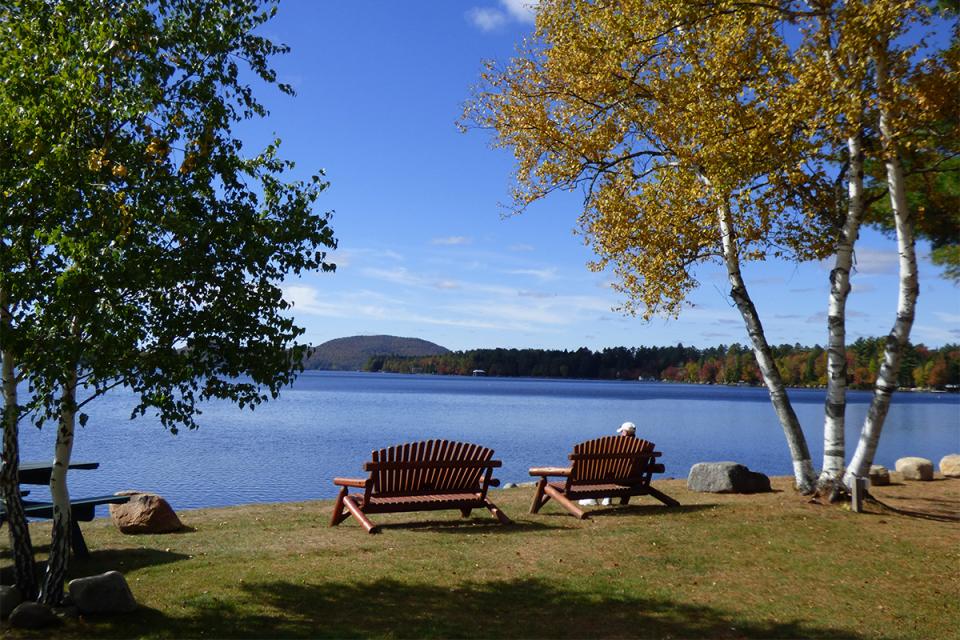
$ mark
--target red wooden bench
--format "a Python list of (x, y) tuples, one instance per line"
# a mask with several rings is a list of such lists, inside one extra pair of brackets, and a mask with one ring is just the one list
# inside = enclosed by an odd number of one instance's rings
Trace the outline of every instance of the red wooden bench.
[[(473, 508), (487, 508), (502, 524), (510, 524), (511, 520), (487, 497), (488, 487), (500, 485), (491, 475), (494, 468), (501, 466), (501, 462), (492, 458), (493, 450), (474, 444), (441, 440), (430, 440), (399, 445), (373, 451), (371, 461), (364, 464), (364, 470), (369, 472), (369, 477), (363, 479), (335, 478), (333, 483), (341, 488), (334, 507), (330, 526), (336, 526), (350, 515), (354, 516), (368, 533), (376, 533), (380, 529), (370, 521), (366, 514), (455, 509), (459, 509), (464, 517), (468, 517)], [(361, 489), (362, 493), (348, 493), (351, 488)]]
[[(540, 477), (530, 513), (536, 513), (551, 497), (573, 515), (581, 519), (587, 518), (587, 514), (575, 504), (576, 500), (594, 498), (619, 498), (621, 504), (627, 504), (631, 496), (649, 495), (669, 506), (679, 506), (678, 502), (650, 485), (652, 474), (665, 472), (664, 465), (654, 461), (663, 454), (654, 450), (654, 444), (642, 439), (622, 436), (608, 436), (576, 444), (569, 458), (572, 462), (571, 467), (536, 467), (529, 470), (530, 475)], [(548, 477), (560, 477), (565, 479), (559, 481), (549, 482)]]

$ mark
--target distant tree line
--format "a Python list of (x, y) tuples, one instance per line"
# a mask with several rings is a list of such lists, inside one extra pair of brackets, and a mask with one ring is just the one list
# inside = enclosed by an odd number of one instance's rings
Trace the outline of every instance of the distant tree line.
[[(374, 356), (367, 363), (364, 370), (397, 373), (419, 373), (445, 375), (471, 375), (476, 369), (492, 376), (636, 380), (640, 378), (704, 384), (761, 384), (760, 372), (751, 349), (736, 343), (702, 349), (682, 345), (662, 347), (608, 348), (598, 351), (582, 348), (574, 350), (512, 349), (481, 349), (452, 352), (442, 355), (414, 357)], [(905, 388), (941, 388), (960, 384), (960, 345), (948, 345), (936, 350), (913, 344), (907, 346), (899, 368), (899, 385)], [(776, 364), (785, 382), (791, 386), (827, 386), (827, 353), (820, 345), (809, 347), (783, 344), (772, 348)], [(856, 388), (869, 388), (874, 384), (882, 361), (885, 344), (883, 338), (861, 339), (849, 346), (846, 354), (849, 386)]]

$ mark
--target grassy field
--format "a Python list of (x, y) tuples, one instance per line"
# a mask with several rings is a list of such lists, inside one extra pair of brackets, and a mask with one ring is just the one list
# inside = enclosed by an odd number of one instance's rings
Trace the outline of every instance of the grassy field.
[[(124, 573), (142, 609), (135, 614), (74, 620), (52, 633), (57, 637), (233, 638), (238, 637), (544, 637), (548, 638), (639, 637), (672, 638), (701, 637), (960, 638), (960, 480), (896, 484), (874, 492), (897, 511), (870, 504), (871, 513), (858, 515), (843, 507), (814, 504), (795, 494), (788, 478), (778, 478), (773, 493), (745, 496), (688, 493), (682, 480), (655, 483), (684, 505), (670, 510), (645, 497), (626, 507), (596, 507), (590, 520), (576, 521), (550, 502), (538, 516), (527, 513), (533, 489), (525, 487), (493, 492), (492, 497), (517, 523), (502, 527), (484, 512), (464, 521), (456, 511), (373, 517), (385, 526), (381, 535), (367, 535), (350, 518), (336, 529), (327, 527), (332, 501), (248, 506), (181, 512), (191, 531), (160, 536), (124, 536), (106, 518), (83, 525), (92, 557), (73, 563), (71, 574), (78, 577), (115, 569)], [(10, 548), (4, 534), (0, 554), (5, 580), (9, 580)], [(34, 541), (48, 541), (49, 525), (33, 524)], [(6, 637), (43, 637), (21, 632)]]

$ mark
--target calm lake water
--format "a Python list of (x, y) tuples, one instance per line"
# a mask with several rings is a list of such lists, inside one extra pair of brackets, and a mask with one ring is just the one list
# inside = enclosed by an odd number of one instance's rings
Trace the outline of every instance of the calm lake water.
[[(70, 493), (78, 498), (132, 488), (161, 494), (177, 509), (334, 497), (333, 476), (364, 476), (361, 467), (373, 449), (420, 439), (464, 440), (491, 447), (504, 466), (495, 476), (506, 482), (528, 481), (528, 466), (564, 464), (574, 442), (612, 433), (626, 419), (637, 423), (639, 436), (653, 441), (662, 452), (667, 477), (686, 477), (691, 466), (700, 461), (734, 460), (769, 475), (791, 475), (792, 468), (786, 443), (765, 389), (758, 388), (608, 381), (444, 377), (358, 373), (306, 372), (277, 399), (250, 412), (222, 402), (206, 404), (199, 430), (170, 435), (151, 417), (128, 420), (134, 397), (118, 391), (87, 405), (90, 421), (77, 435), (72, 459), (100, 461), (99, 470), (70, 472)], [(899, 456), (916, 455), (938, 461), (943, 455), (960, 451), (960, 396), (953, 394), (897, 393), (889, 414), (876, 460), (891, 469)], [(823, 390), (790, 390), (791, 399), (805, 430), (816, 466), (822, 457)], [(22, 460), (52, 459), (55, 429), (22, 426)], [(849, 393), (847, 445), (852, 453), (870, 398), (868, 391)], [(36, 487), (31, 497), (43, 496), (44, 488)]]

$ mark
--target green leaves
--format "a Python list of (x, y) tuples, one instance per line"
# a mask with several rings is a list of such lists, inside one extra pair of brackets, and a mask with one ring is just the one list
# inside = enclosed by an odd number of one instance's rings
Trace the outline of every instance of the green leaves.
[(324, 250), (336, 247), (328, 213), (314, 213), (314, 203), (328, 184), (318, 175), (301, 182), (284, 178), (293, 165), (280, 157), (279, 139), (259, 154), (246, 155), (232, 128), (243, 119), (265, 116), (248, 72), (268, 85), (277, 85), (270, 59), (288, 50), (256, 34), (273, 13), (273, 7), (254, 0), (132, 0), (120, 4), (105, 0), (15, 0), (0, 11), (0, 136), (12, 143), (0, 145), (1, 278), (10, 283), (18, 320), (14, 333), (0, 338), (20, 345), (23, 366), (33, 387), (37, 422), (56, 416), (56, 391), (72, 370), (80, 370), (81, 388), (94, 397), (117, 383), (131, 388), (142, 399), (135, 413), (155, 412), (167, 427), (196, 426), (197, 401), (223, 397), (253, 407), (293, 380), (300, 362), (287, 355), (302, 330), (284, 315), (280, 284), (287, 273), (333, 269)]

